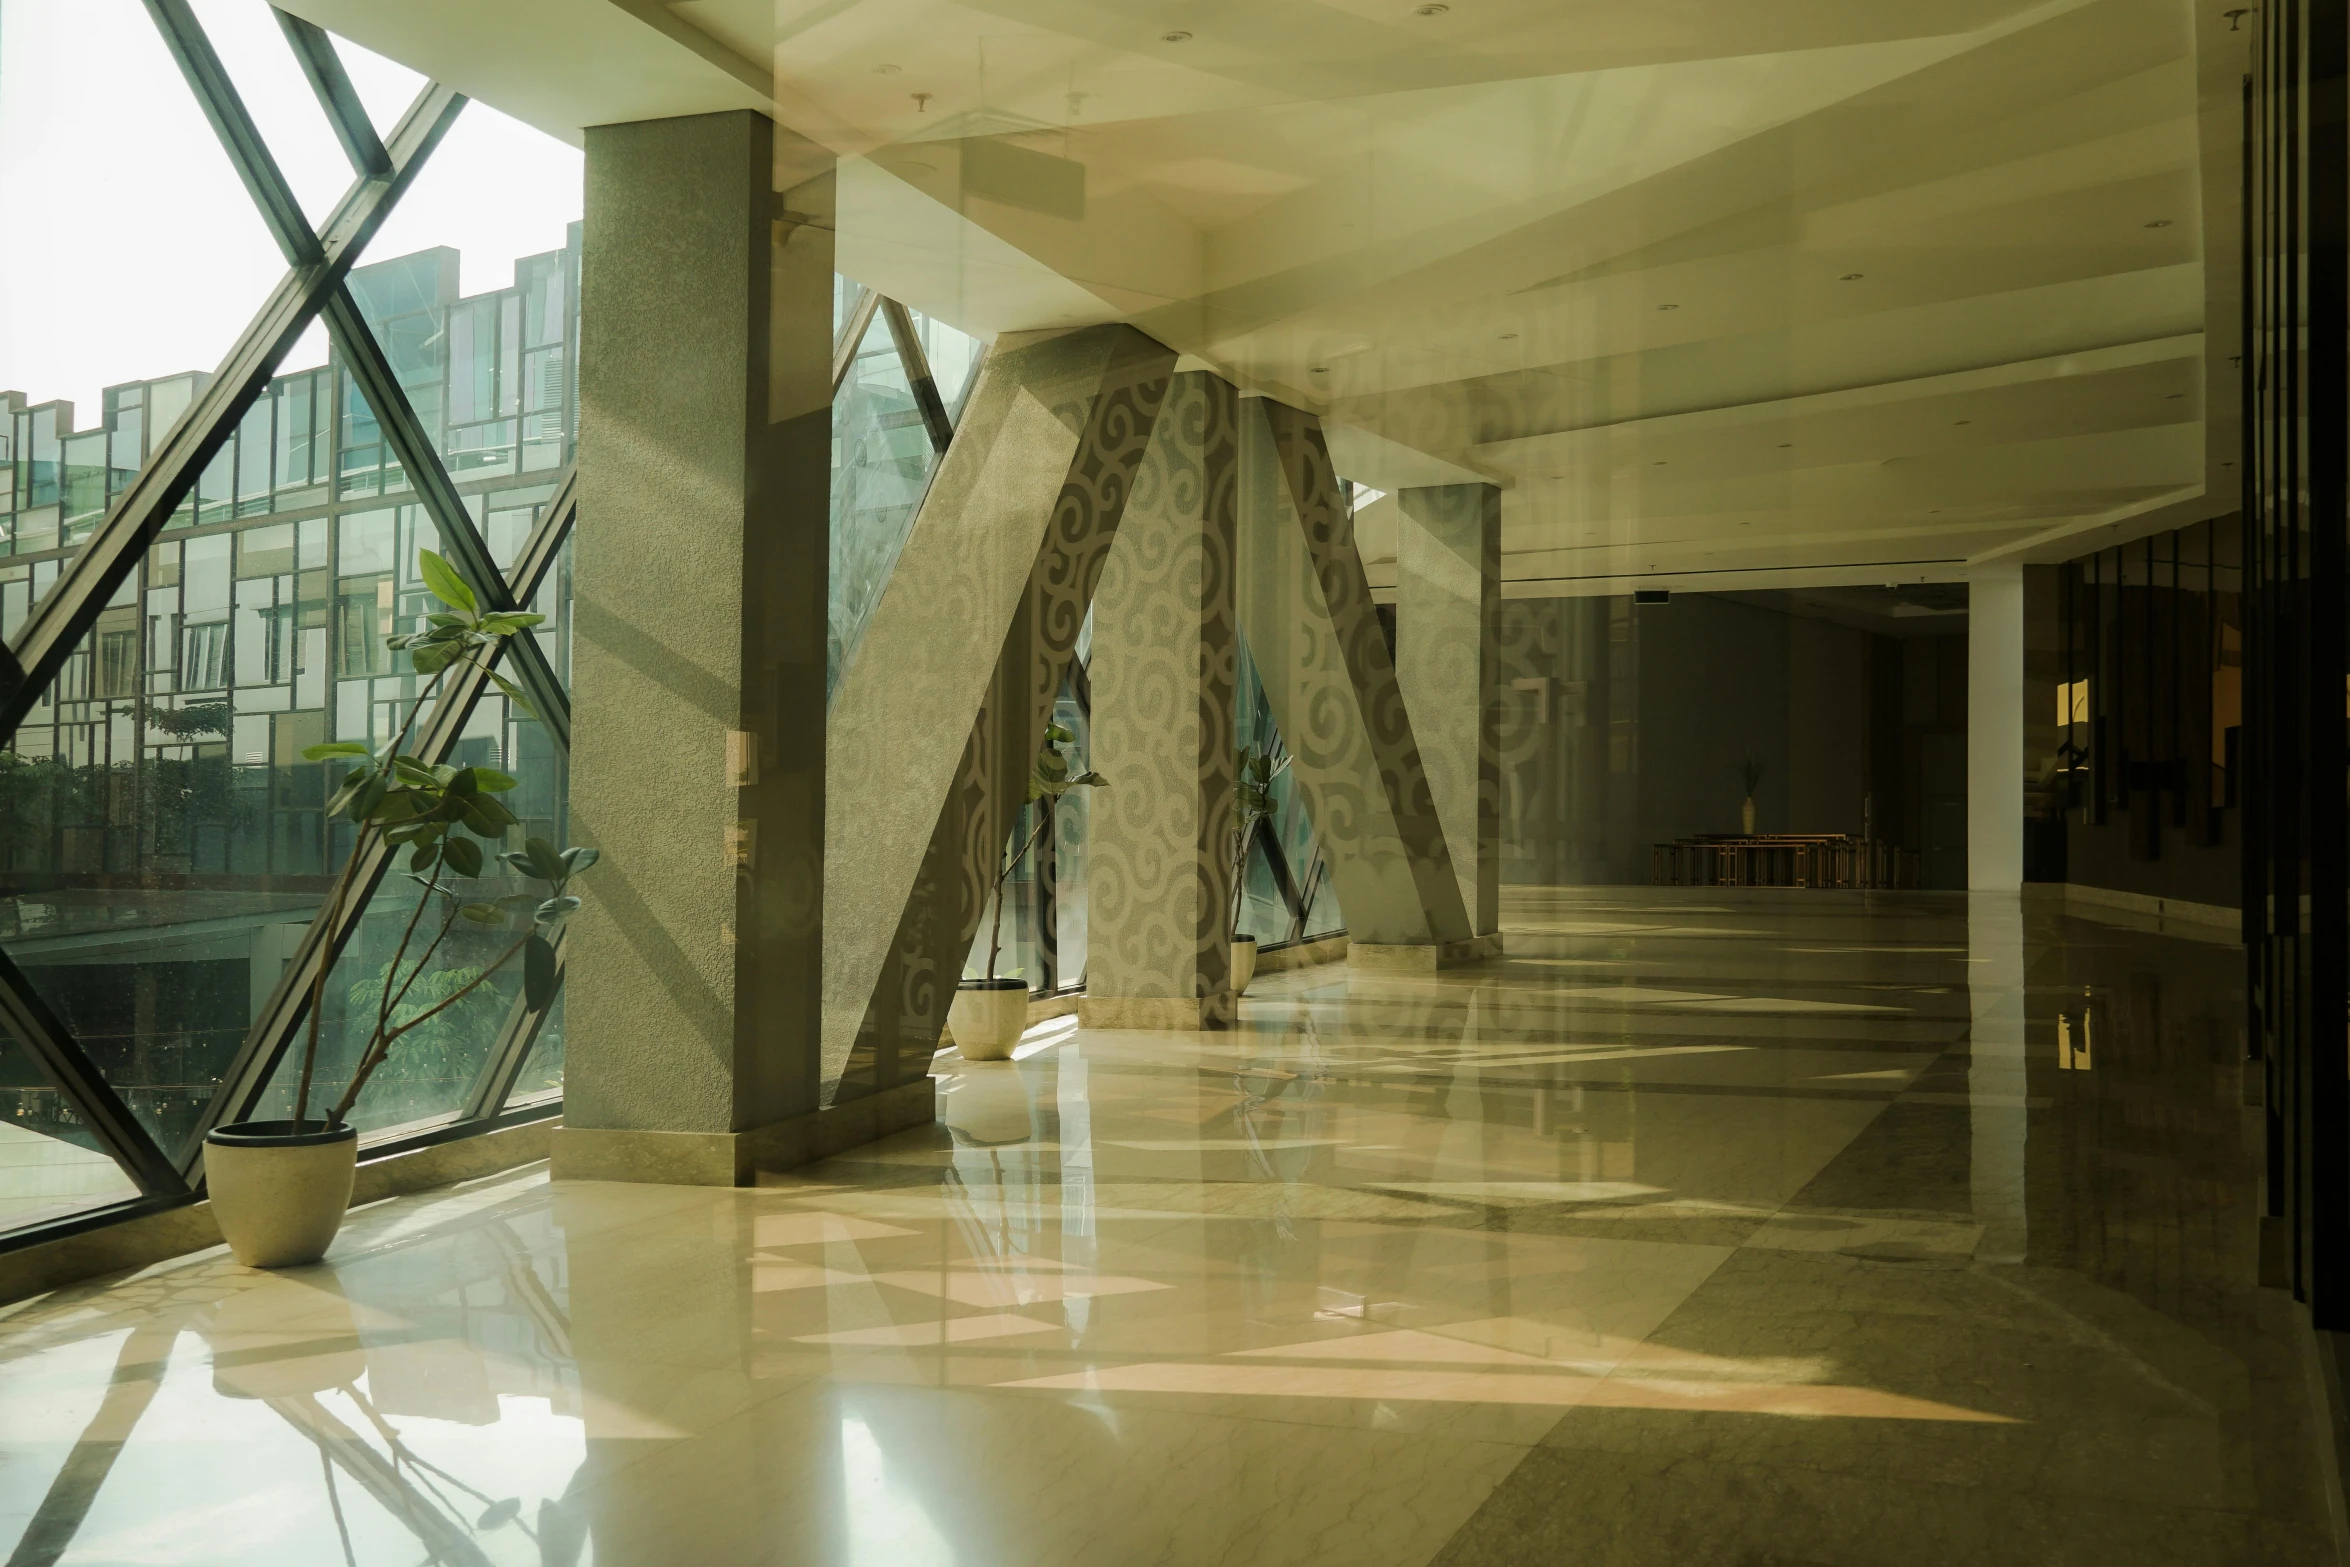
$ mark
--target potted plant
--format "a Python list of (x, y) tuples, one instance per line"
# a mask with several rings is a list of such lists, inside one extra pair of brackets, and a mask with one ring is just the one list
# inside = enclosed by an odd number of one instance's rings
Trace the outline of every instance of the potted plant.
[(1058, 724), (1049, 725), (1032, 767), (1025, 802), (1041, 806), (1033, 830), (1002, 862), (991, 890), (993, 906), (987, 961), (983, 978), (960, 980), (949, 1014), (949, 1027), (958, 1048), (966, 1060), (1006, 1060), (1026, 1026), (1029, 989), (1026, 979), (997, 977), (1005, 890), (1011, 876), (1041, 838), (1061, 798), (1075, 787), (1099, 787), (1105, 780), (1092, 770), (1072, 777), (1061, 747), (1074, 741), (1073, 733)]
[(1272, 745), (1262, 744), (1243, 748), (1237, 758), (1235, 772), (1235, 822), (1232, 859), (1232, 899), (1228, 924), (1231, 932), (1229, 989), (1235, 998), (1244, 994), (1254, 975), (1258, 954), (1257, 938), (1238, 932), (1239, 915), (1244, 903), (1249, 849), (1258, 823), (1277, 813), (1271, 784), (1290, 763), (1286, 755), (1276, 763)]
[[(373, 993), (368, 1031), (350, 1080), (333, 1104), (314, 1119), (310, 1111), (326, 991), (326, 964), (312, 982), (293, 1118), (232, 1123), (208, 1132), (204, 1153), (205, 1181), (215, 1216), (234, 1256), (251, 1267), (285, 1267), (317, 1260), (332, 1241), (350, 1201), (358, 1135), (347, 1117), (370, 1079), (400, 1040), (460, 1003), (519, 957), (529, 1004), (541, 1009), (551, 1001), (557, 972), (550, 936), (579, 905), (567, 883), (597, 858), (594, 849), (558, 849), (542, 838), (496, 857), (542, 891), (467, 902), (457, 886), (479, 876), (518, 819), (496, 798), (518, 781), (493, 769), (428, 763), (403, 751), (420, 713), (443, 691), (453, 670), (476, 666), (509, 698), (530, 712), (524, 693), (490, 667), (506, 641), (543, 621), (537, 613), (482, 611), (472, 590), (438, 554), (423, 550), (419, 560), (423, 582), (442, 606), (419, 631), (385, 639), (426, 680), (391, 739), (378, 749), (348, 740), (309, 747), (303, 755), (314, 762), (347, 756), (354, 762), (325, 808), (354, 826), (355, 842), (328, 898), (330, 927), (341, 921), (367, 850), (377, 841), (407, 853), (404, 873), (423, 889), (380, 976), (362, 985)], [(522, 929), (495, 958), (456, 986), (428, 982), (417, 1003), (409, 999), (460, 920), (482, 928), (509, 927), (519, 915)]]
[(1741, 772), (1745, 795), (1741, 813), (1741, 830), (1743, 835), (1754, 836), (1756, 829), (1756, 808), (1754, 796), (1764, 772), (1763, 765), (1749, 759), (1742, 763)]

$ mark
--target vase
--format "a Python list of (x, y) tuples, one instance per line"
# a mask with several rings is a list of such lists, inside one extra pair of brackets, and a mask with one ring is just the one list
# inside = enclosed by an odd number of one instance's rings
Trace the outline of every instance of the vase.
[(1256, 969), (1258, 956), (1257, 940), (1252, 936), (1236, 936), (1231, 943), (1230, 958), (1230, 990), (1235, 999), (1245, 993)]
[(999, 1061), (1009, 1059), (1027, 1024), (1029, 989), (1024, 978), (961, 981), (949, 1012), (949, 1027), (962, 1057), (968, 1061)]
[(319, 1122), (258, 1121), (222, 1126), (207, 1133), (203, 1154), (205, 1184), (212, 1211), (233, 1256), (246, 1267), (290, 1268), (319, 1260), (335, 1238), (352, 1196), (356, 1159), (356, 1128), (347, 1125), (329, 1128)]
[(1750, 796), (1743, 801), (1741, 816), (1741, 830), (1743, 835), (1754, 836), (1756, 829), (1756, 809), (1754, 799)]

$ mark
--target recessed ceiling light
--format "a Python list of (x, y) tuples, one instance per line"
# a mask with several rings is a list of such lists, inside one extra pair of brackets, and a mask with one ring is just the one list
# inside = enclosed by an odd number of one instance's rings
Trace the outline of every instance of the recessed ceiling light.
[(1660, 311), (1673, 311), (1681, 307), (1676, 303), (1659, 304), (1656, 308)]
[(1177, 29), (1168, 31), (1161, 35), (1161, 41), (1170, 44), (1185, 42), (1191, 40), (1193, 35), (1190, 31)]
[(1841, 275), (1839, 281), (1854, 281), (1861, 280), (1865, 274), (1856, 272)]
[(1659, 466), (1667, 465), (1666, 460), (1656, 460), (1652, 465)]
[(2143, 227), (2149, 229), (2160, 229), (2172, 226), (2172, 220), (2163, 219), (2146, 222)]
[(1792, 449), (1795, 443), (1779, 443), (1779, 449)]
[(1505, 341), (1516, 340), (1520, 334), (1513, 332), (1508, 332), (1499, 335), (1498, 340)]
[(881, 75), (891, 75), (898, 74), (901, 68), (897, 65), (888, 63), (876, 64), (872, 69), (872, 74)]
[(2166, 394), (2165, 400), (2180, 400), (2186, 394), (2180, 393)]
[(1328, 373), (1329, 369), (1327, 365), (1309, 366), (1309, 373), (1319, 375)]
[(1433, 17), (1448, 13), (1450, 9), (1449, 4), (1439, 3), (1426, 3), (1415, 8), (1415, 14), (1422, 17)]
[(1954, 421), (1954, 425), (1961, 426), (1970, 425), (1973, 421), (1970, 419), (1963, 419)]

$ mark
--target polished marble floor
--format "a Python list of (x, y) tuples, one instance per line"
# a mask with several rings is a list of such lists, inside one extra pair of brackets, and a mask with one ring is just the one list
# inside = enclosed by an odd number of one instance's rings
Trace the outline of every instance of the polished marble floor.
[(210, 1254), (0, 1310), (0, 1548), (21, 1564), (1002, 1564), (1426, 1564), (2314, 1563), (2333, 1559), (2289, 1307), (2254, 1278), (2253, 1187), (2239, 1082), (2240, 958), (2232, 948), (1963, 898), (1599, 889), (1514, 894), (1502, 963), (1428, 978), (1318, 968), (1263, 977), (1232, 1033), (1186, 1035), (1039, 1027), (1010, 1064), (940, 1063), (943, 1123), (747, 1192), (548, 1181), (533, 1170), (357, 1213), (325, 1266), (264, 1276)]

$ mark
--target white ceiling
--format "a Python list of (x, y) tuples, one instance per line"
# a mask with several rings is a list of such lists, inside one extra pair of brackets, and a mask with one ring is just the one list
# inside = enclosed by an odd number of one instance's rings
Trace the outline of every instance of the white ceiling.
[[(1951, 578), (1992, 560), (2052, 558), (2232, 508), (2236, 93), (2246, 37), (2174, 0), (1456, 0), (1444, 9), (1409, 0), (585, 0), (292, 0), (290, 8), (564, 138), (600, 122), (755, 106), (842, 155), (840, 269), (979, 334), (1126, 319), (1254, 389), (1324, 411), (1349, 474), (1383, 488), (1481, 472), (1504, 484), (1505, 570), (1520, 592), (1589, 591), (1633, 580), (1719, 587)], [(1026, 196), (1000, 172), (1004, 146), (1040, 156)]]

